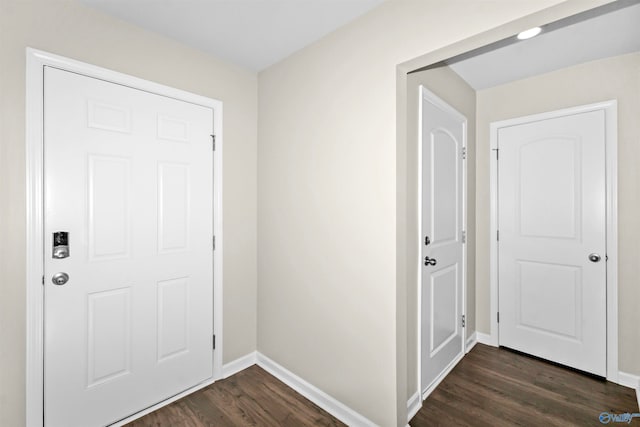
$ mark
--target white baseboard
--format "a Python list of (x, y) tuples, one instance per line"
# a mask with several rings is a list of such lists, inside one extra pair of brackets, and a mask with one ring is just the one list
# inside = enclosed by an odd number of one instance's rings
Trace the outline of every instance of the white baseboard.
[(477, 332), (474, 332), (466, 341), (465, 350), (465, 354), (470, 352), (477, 343), (478, 341), (477, 336)]
[(619, 371), (618, 374), (618, 384), (627, 387), (635, 389), (638, 406), (638, 410), (640, 411), (640, 376)]
[(350, 426), (374, 427), (376, 424), (366, 418), (329, 395), (288, 370), (258, 351), (257, 356), (257, 364), (284, 383), (344, 423)]
[(491, 335), (478, 332), (476, 332), (477, 342), (483, 344), (495, 347), (499, 347), (498, 346), (494, 341), (491, 336)]
[(254, 351), (231, 362), (224, 364), (222, 370), (222, 379), (227, 378), (257, 363), (257, 352)]
[(407, 422), (409, 422), (417, 413), (421, 408), (422, 406), (422, 400), (420, 397), (420, 392), (416, 391), (409, 399), (407, 403), (407, 407), (408, 415)]
[(640, 386), (640, 376), (619, 371), (618, 376), (618, 384), (629, 388), (636, 389)]
[(638, 405), (638, 409), (640, 412), (640, 376), (619, 371), (618, 374), (618, 379), (617, 383), (620, 385), (631, 388), (635, 390)]

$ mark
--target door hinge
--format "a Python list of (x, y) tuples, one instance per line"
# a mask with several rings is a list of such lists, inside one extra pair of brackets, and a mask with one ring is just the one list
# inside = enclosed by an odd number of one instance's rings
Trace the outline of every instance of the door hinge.
[(497, 241), (499, 241), (499, 230), (497, 230)]
[(216, 135), (214, 134), (211, 135), (212, 139), (212, 148), (214, 152), (216, 148)]
[(431, 243), (429, 236), (425, 236), (425, 238), (424, 245), (427, 246)]
[(212, 341), (212, 347), (215, 351), (216, 345), (216, 338), (215, 334), (211, 337), (213, 338)]
[(461, 154), (463, 160), (466, 159), (467, 155), (467, 149), (466, 147), (462, 147)]
[(42, 285), (46, 284), (45, 283), (45, 278), (43, 274), (42, 279)]
[(213, 250), (217, 249), (216, 248), (216, 239), (214, 234), (212, 241), (213, 241)]
[(465, 315), (462, 315), (462, 327), (464, 328), (466, 326)]
[(499, 149), (491, 149), (496, 152), (496, 160), (500, 159), (499, 158)]
[(499, 312), (497, 312), (497, 323), (499, 323), (500, 319)]
[(466, 242), (466, 231), (464, 230), (462, 230), (461, 235), (461, 239), (463, 244), (467, 243)]

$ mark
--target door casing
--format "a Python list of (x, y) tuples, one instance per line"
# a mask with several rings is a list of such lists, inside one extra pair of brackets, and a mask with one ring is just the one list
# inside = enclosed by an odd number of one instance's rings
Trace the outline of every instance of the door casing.
[(490, 323), (491, 329), (487, 344), (494, 346), (499, 346), (498, 318), (498, 243), (497, 239), (498, 225), (498, 161), (496, 153), (498, 146), (498, 132), (500, 128), (517, 125), (569, 115), (601, 110), (605, 112), (606, 227), (606, 254), (608, 258), (606, 275), (607, 309), (607, 380), (619, 384), (618, 359), (618, 264), (617, 200), (617, 100), (610, 100), (602, 102), (494, 122), (490, 123), (490, 265)]
[(223, 287), (222, 172), (223, 141), (222, 122), (222, 102), (195, 94), (148, 81), (110, 70), (31, 48), (26, 48), (26, 252), (26, 423), (28, 427), (44, 425), (44, 370), (44, 335), (44, 294), (43, 199), (43, 157), (44, 148), (43, 111), (44, 67), (49, 66), (168, 97), (212, 108), (214, 112), (214, 133), (216, 137), (216, 147), (214, 155), (214, 174), (213, 193), (214, 212), (213, 225), (216, 246), (213, 255), (214, 282), (213, 325), (216, 342), (213, 361), (213, 376), (210, 380), (150, 408), (140, 408), (141, 412), (116, 424), (121, 425), (173, 401), (180, 397), (207, 385), (222, 377), (222, 351)]
[[(467, 118), (439, 97), (430, 91), (424, 85), (419, 85), (418, 110), (418, 211), (418, 227), (417, 254), (422, 254), (423, 237), (422, 222), (422, 208), (423, 200), (422, 195), (423, 155), (422, 144), (423, 114), (422, 103), (425, 98), (443, 110), (461, 118), (465, 124), (463, 135), (463, 148), (467, 149)], [(423, 394), (422, 379), (422, 327), (421, 323), (422, 315), (422, 279), (423, 275), (422, 260), (420, 255), (418, 265), (417, 284), (418, 288), (417, 309), (417, 335), (418, 351), (417, 383), (418, 387), (417, 392), (420, 397), (420, 404), (438, 385), (457, 363), (459, 359), (455, 360), (432, 385), (427, 391)], [(467, 163), (465, 159), (462, 163), (462, 224), (463, 230), (467, 231)], [(466, 317), (467, 255), (467, 247), (466, 242), (463, 246), (462, 271), (462, 315)], [(466, 327), (462, 335), (462, 343), (463, 355), (467, 353), (466, 332)]]

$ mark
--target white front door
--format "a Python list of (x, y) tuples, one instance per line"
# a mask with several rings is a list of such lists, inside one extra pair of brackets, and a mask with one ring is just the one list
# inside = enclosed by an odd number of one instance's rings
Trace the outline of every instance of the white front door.
[(451, 107), (425, 89), (421, 87), (421, 144), (422, 160), (421, 277), (421, 390), (424, 396), (464, 355), (464, 329), (462, 325), (464, 269), (463, 237), (464, 185), (463, 160), (466, 141), (466, 119)]
[[(211, 141), (214, 114), (211, 109), (46, 66), (44, 93), (44, 197), (45, 380), (45, 426), (102, 426), (116, 422), (212, 377), (213, 364), (213, 251), (213, 155)], [(54, 258), (54, 244), (68, 245), (69, 257)], [(57, 273), (69, 275), (65, 282)]]
[(499, 344), (504, 346), (602, 376), (606, 376), (606, 235), (605, 110), (573, 114), (568, 113), (544, 120), (539, 119), (498, 129), (498, 170)]

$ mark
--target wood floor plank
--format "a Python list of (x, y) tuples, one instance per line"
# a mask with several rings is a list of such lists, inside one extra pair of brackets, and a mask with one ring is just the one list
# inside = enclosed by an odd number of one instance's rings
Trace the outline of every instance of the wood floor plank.
[(259, 367), (254, 365), (226, 379), (215, 383), (128, 424), (127, 427), (231, 427), (239, 426), (281, 427), (322, 426), (326, 427), (345, 426), (341, 422)]
[(566, 368), (504, 349), (498, 349), (478, 344), (454, 369), (424, 402), (422, 408), (410, 422), (410, 427), (441, 426), (600, 426), (599, 416), (601, 412), (622, 413), (640, 413), (633, 390)]
[(308, 400), (298, 393), (292, 394), (290, 388), (280, 381), (275, 382), (270, 380), (270, 375), (265, 371), (260, 372), (262, 379), (254, 388), (247, 390), (247, 394), (259, 400), (264, 395), (270, 395), (280, 403), (277, 405), (272, 405), (264, 410), (268, 412), (278, 421), (278, 425), (290, 425), (294, 426), (307, 425), (330, 426), (341, 425), (336, 423), (337, 420), (325, 417), (323, 413), (319, 412), (306, 410), (306, 407), (310, 404)]

